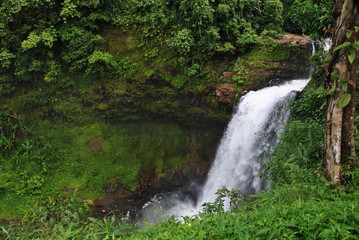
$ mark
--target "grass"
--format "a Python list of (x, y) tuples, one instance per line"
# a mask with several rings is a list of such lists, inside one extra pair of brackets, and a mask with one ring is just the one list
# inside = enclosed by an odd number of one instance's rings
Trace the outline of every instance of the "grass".
[(287, 46), (280, 45), (276, 45), (270, 46), (262, 45), (264, 46), (257, 46), (243, 57), (247, 58), (249, 60), (257, 61), (255, 60), (269, 61), (278, 62), (287, 60), (289, 58), (290, 50)]
[(129, 236), (122, 239), (357, 239), (358, 230), (357, 226), (359, 219), (357, 215), (359, 208), (357, 197), (358, 191), (354, 191), (349, 194), (344, 192), (331, 192), (324, 181), (319, 184), (309, 184), (295, 183), (288, 185), (279, 186), (269, 191), (258, 193), (253, 200), (240, 203), (238, 208), (229, 212), (201, 213), (198, 218), (192, 218), (186, 217), (183, 222), (178, 222), (173, 219), (150, 227), (146, 229), (142, 229), (135, 231)]
[[(45, 142), (51, 147), (51, 151), (57, 156), (53, 159), (49, 158), (43, 150), (40, 154), (45, 158), (46, 171), (36, 161), (36, 156), (28, 160), (26, 156), (20, 158), (20, 165), (15, 163), (13, 159), (2, 160), (1, 170), (5, 173), (3, 182), (0, 182), (0, 218), (7, 219), (18, 217), (27, 212), (31, 209), (35, 201), (45, 202), (56, 196), (69, 196), (75, 193), (80, 200), (90, 199), (95, 200), (106, 196), (105, 188), (114, 182), (118, 182), (121, 186), (130, 190), (136, 190), (143, 177), (155, 178), (173, 172), (189, 162), (193, 151), (202, 154), (207, 143), (214, 146), (218, 136), (209, 130), (189, 129), (173, 123), (168, 123), (145, 121), (122, 122), (114, 124), (98, 121), (91, 124), (55, 124), (44, 121), (33, 129), (41, 142)], [(29, 177), (23, 175), (25, 172)]]
[(132, 190), (136, 189), (143, 174), (151, 176), (159, 176), (175, 170), (179, 167), (188, 162), (192, 148), (200, 145), (202, 135), (209, 135), (199, 131), (187, 130), (178, 125), (169, 123), (141, 122), (111, 124), (102, 122), (78, 126), (69, 126), (44, 124), (39, 127), (38, 132), (49, 143), (55, 145), (61, 155), (61, 160), (54, 164), (48, 175), (46, 190), (54, 193), (78, 191), (81, 198), (88, 199), (96, 199), (104, 196), (104, 188), (110, 181), (118, 180), (123, 186)]

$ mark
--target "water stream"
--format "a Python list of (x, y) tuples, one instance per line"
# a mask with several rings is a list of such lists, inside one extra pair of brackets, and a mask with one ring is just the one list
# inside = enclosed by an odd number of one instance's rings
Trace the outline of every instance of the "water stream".
[[(151, 223), (157, 222), (171, 215), (182, 216), (191, 216), (196, 214), (202, 210), (202, 205), (207, 202), (213, 202), (217, 197), (216, 192), (224, 186), (228, 189), (237, 189), (246, 194), (252, 194), (260, 190), (264, 190), (269, 187), (264, 177), (258, 176), (263, 172), (265, 162), (268, 160), (270, 152), (275, 146), (278, 141), (280, 135), (283, 131), (285, 123), (289, 117), (289, 105), (294, 99), (298, 92), (302, 91), (309, 81), (309, 77), (305, 79), (297, 79), (286, 82), (278, 86), (272, 86), (256, 91), (251, 91), (241, 97), (238, 105), (236, 106), (232, 117), (218, 147), (216, 156), (204, 185), (199, 187), (196, 201), (191, 198), (175, 193), (170, 193), (157, 195), (143, 207), (144, 221)], [(225, 201), (225, 210), (229, 210), (229, 201)], [(315, 52), (313, 43), (313, 54)]]
[(205, 202), (214, 202), (217, 190), (224, 186), (230, 189), (239, 189), (244, 193), (249, 194), (268, 188), (264, 178), (260, 178), (259, 174), (263, 172), (263, 164), (268, 158), (270, 152), (275, 145), (281, 132), (283, 131), (283, 127), (289, 116), (289, 105), (291, 101), (295, 97), (297, 92), (302, 90), (308, 81), (307, 79), (289, 81), (281, 86), (270, 87), (257, 91), (251, 91), (241, 98), (237, 111), (230, 122), (218, 148), (216, 157), (207, 179), (194, 210), (197, 212)]
[[(309, 79), (297, 79), (285, 83), (279, 86), (268, 87), (257, 91), (250, 91), (246, 95), (242, 96), (234, 114), (223, 136), (217, 151), (216, 157), (210, 171), (206, 182), (198, 194), (196, 203), (189, 199), (179, 199), (176, 194), (161, 195), (157, 196), (149, 203), (144, 208), (145, 220), (149, 222), (156, 222), (158, 218), (165, 215), (190, 216), (195, 214), (202, 209), (202, 204), (206, 202), (214, 202), (217, 190), (225, 186), (229, 189), (240, 189), (243, 193), (250, 194), (268, 187), (264, 178), (260, 178), (259, 174), (263, 172), (264, 164), (267, 160), (270, 152), (277, 142), (280, 134), (283, 130), (284, 124), (289, 118), (289, 106), (291, 101), (295, 98), (296, 94), (304, 88)], [(225, 209), (229, 210), (229, 203), (225, 202)]]

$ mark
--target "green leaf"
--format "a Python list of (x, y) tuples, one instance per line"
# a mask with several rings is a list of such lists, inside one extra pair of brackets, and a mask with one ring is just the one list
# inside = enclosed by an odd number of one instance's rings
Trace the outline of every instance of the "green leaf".
[(348, 81), (344, 78), (338, 78), (338, 84), (341, 85), (345, 83), (346, 82)]
[(9, 232), (3, 227), (1, 227), (2, 232), (6, 233), (4, 234), (9, 234)]
[(348, 59), (351, 64), (353, 64), (353, 63), (355, 59), (356, 54), (354, 53), (352, 53), (348, 55)]
[(332, 87), (331, 89), (327, 91), (327, 95), (331, 95), (336, 89), (336, 87)]
[(359, 51), (359, 44), (357, 41), (353, 46), (356, 51)]
[(346, 32), (346, 35), (348, 39), (350, 38), (353, 32), (354, 31), (348, 30), (350, 31)]
[(332, 95), (330, 94), (334, 93), (337, 88), (337, 82), (335, 79), (334, 82), (333, 87), (329, 90), (327, 91), (327, 95)]
[(269, 228), (262, 228), (264, 229), (260, 229), (260, 230), (256, 232), (256, 236), (264, 235), (268, 233), (271, 229)]
[(343, 108), (349, 104), (351, 99), (351, 94), (347, 94), (349, 93), (342, 95), (339, 100), (339, 107), (342, 108)]
[(357, 26), (354, 27), (355, 31), (355, 32), (359, 32), (359, 27)]
[(350, 42), (344, 42), (344, 43), (338, 46), (334, 49), (334, 52), (339, 50), (345, 47), (346, 47), (350, 46)]

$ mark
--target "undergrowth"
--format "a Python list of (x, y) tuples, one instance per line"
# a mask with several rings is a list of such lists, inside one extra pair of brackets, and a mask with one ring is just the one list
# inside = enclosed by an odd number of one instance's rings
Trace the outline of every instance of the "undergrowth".
[(22, 215), (31, 209), (35, 201), (46, 203), (48, 197), (67, 196), (76, 193), (79, 199), (95, 200), (106, 196), (106, 190), (111, 184), (118, 183), (115, 187), (111, 185), (111, 189), (120, 187), (132, 191), (136, 190), (144, 177), (155, 178), (175, 171), (189, 161), (192, 151), (196, 151), (201, 154), (202, 144), (206, 143), (213, 144), (216, 140), (216, 135), (204, 130), (186, 129), (176, 124), (144, 121), (112, 124), (99, 121), (91, 124), (56, 124), (43, 121), (39, 125), (28, 128), (20, 116), (8, 114), (2, 114), (0, 144), (1, 151), (0, 168), (0, 219), (12, 219)]
[[(184, 217), (182, 222), (178, 222), (174, 217), (164, 222), (141, 229), (113, 217), (100, 220), (88, 217), (86, 203), (81, 204), (73, 200), (47, 201), (47, 205), (37, 205), (21, 219), (10, 224), (0, 226), (0, 236), (6, 239), (358, 239), (359, 209), (359, 188), (353, 176), (345, 187), (334, 187), (324, 179), (322, 162), (322, 130), (324, 121), (325, 95), (322, 89), (311, 85), (292, 107), (292, 118), (282, 136), (280, 143), (272, 154), (272, 160), (267, 166), (266, 175), (272, 182), (272, 189), (258, 193), (253, 196), (245, 196), (238, 191), (234, 192), (223, 189), (219, 191), (217, 200), (213, 203), (205, 203), (203, 212), (193, 217)], [(99, 152), (83, 151), (89, 136), (97, 141), (103, 141), (103, 154), (110, 149), (110, 144), (115, 144), (120, 152), (127, 147), (140, 149), (134, 152), (147, 156), (160, 156), (165, 153), (145, 152), (149, 144), (154, 147), (157, 143), (153, 134), (145, 134), (129, 145), (118, 141), (129, 136), (136, 140), (136, 134), (142, 131), (138, 126), (134, 128), (127, 126), (121, 131), (102, 124), (95, 124), (60, 131), (58, 127), (44, 127), (43, 131), (49, 131), (47, 138), (51, 143), (51, 137), (60, 141), (59, 146), (64, 147), (64, 155), (68, 151), (73, 153), (76, 149), (81, 150), (77, 159), (73, 159), (67, 163), (79, 164), (78, 168), (85, 169), (90, 172), (91, 158), (95, 159)], [(232, 201), (232, 211), (223, 211), (224, 197), (229, 197)], [(159, 141), (158, 144), (181, 146), (184, 142), (172, 139), (171, 144)], [(166, 140), (160, 136), (168, 136), (164, 127), (156, 138)], [(347, 173), (354, 173), (353, 169), (348, 169)], [(116, 140), (110, 138), (117, 133)], [(101, 164), (92, 166), (98, 168), (103, 166)], [(87, 167), (84, 158), (90, 163)]]
[(359, 218), (358, 219), (359, 204), (357, 200), (359, 196), (359, 190), (348, 193), (344, 191), (332, 189), (329, 184), (324, 181), (319, 181), (315, 184), (297, 183), (278, 187), (266, 192), (261, 192), (250, 198), (236, 198), (237, 204), (233, 211), (223, 212), (223, 203), (220, 199), (231, 193), (227, 191), (219, 191), (219, 197), (215, 203), (207, 206), (206, 210), (193, 218), (185, 217), (183, 222), (178, 222), (175, 218), (144, 229), (135, 229), (135, 225), (130, 225), (113, 217), (100, 220), (86, 216), (86, 205), (69, 201), (65, 202), (54, 201), (46, 207), (39, 206), (18, 222), (15, 222), (8, 226), (0, 226), (1, 233), (4, 239), (357, 239)]
[(116, 236), (124, 236), (134, 227), (113, 217), (100, 220), (100, 219), (89, 217), (90, 207), (88, 204), (79, 202), (72, 197), (64, 199), (50, 199), (46, 205), (36, 205), (32, 210), (22, 217), (20, 221), (16, 221), (7, 226), (0, 226), (0, 237), (7, 240), (16, 239), (74, 239), (115, 239)]
[(115, 125), (102, 123), (98, 123), (74, 127), (54, 126), (43, 125), (38, 132), (50, 142), (56, 144), (62, 153), (63, 159), (54, 173), (51, 183), (58, 188), (65, 187), (73, 189), (78, 189), (85, 188), (82, 192), (100, 193), (106, 183), (117, 178), (125, 186), (133, 190), (137, 187), (140, 175), (144, 170), (147, 174), (157, 175), (174, 169), (187, 161), (188, 145), (191, 144), (192, 138), (186, 139), (186, 131), (175, 125), (167, 124), (158, 124), (147, 122), (140, 122), (138, 123), (124, 123)]
[[(276, 149), (271, 156), (271, 161), (267, 163), (266, 173), (268, 180), (272, 181), (272, 189), (249, 197), (223, 189), (214, 203), (205, 203), (203, 212), (193, 217), (184, 217), (182, 222), (178, 222), (174, 217), (164, 222), (142, 229), (136, 229), (136, 225), (132, 225), (115, 217), (99, 219), (89, 217), (87, 203), (79, 203), (75, 200), (66, 200), (38, 198), (39, 205), (33, 206), (29, 200), (29, 194), (56, 192), (68, 189), (67, 195), (77, 194), (77, 199), (95, 198), (101, 195), (105, 183), (117, 178), (130, 189), (136, 189), (139, 175), (146, 168), (147, 174), (154, 173), (159, 175), (165, 170), (174, 169), (185, 161), (187, 147), (195, 145), (201, 139), (193, 135), (189, 138), (187, 132), (175, 125), (160, 125), (148, 122), (115, 125), (100, 122), (75, 126), (43, 124), (35, 130), (43, 137), (36, 142), (18, 116), (4, 115), (2, 121), (1, 147), (3, 151), (2, 168), (14, 169), (2, 174), (0, 191), (2, 204), (15, 208), (14, 212), (19, 211), (18, 206), (27, 214), (22, 218), (7, 225), (0, 225), (0, 236), (5, 239), (358, 239), (359, 209), (359, 191), (354, 168), (343, 170), (347, 177), (347, 185), (339, 188), (333, 186), (323, 178), (323, 132), (325, 101), (326, 94), (322, 88), (312, 83), (292, 106), (292, 117), (287, 126)], [(231, 198), (233, 209), (228, 212), (223, 210), (223, 197)], [(28, 167), (39, 169), (30, 175), (23, 173)], [(54, 156), (53, 160), (39, 158), (43, 152), (45, 156)], [(13, 181), (18, 178), (21, 183), (17, 186)], [(9, 190), (17, 192), (9, 196)], [(21, 200), (15, 200), (19, 195)], [(28, 164), (35, 161), (35, 165)]]

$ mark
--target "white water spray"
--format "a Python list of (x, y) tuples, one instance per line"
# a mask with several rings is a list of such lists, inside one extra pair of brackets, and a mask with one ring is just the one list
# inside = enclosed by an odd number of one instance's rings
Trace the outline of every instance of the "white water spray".
[(237, 111), (230, 122), (218, 148), (216, 157), (196, 206), (195, 211), (199, 211), (203, 203), (208, 202), (214, 202), (217, 190), (225, 186), (229, 189), (239, 189), (245, 193), (250, 194), (260, 190), (266, 189), (266, 180), (258, 176), (263, 171), (263, 164), (267, 159), (270, 153), (278, 139), (279, 135), (283, 130), (284, 124), (288, 119), (289, 115), (289, 105), (291, 101), (295, 96), (297, 91), (301, 91), (307, 83), (309, 79), (301, 79), (288, 82), (280, 86), (269, 87), (258, 91), (252, 91), (245, 95), (241, 100)]
[(321, 41), (321, 42), (323, 45), (323, 50), (326, 52), (328, 52), (330, 49), (332, 45), (332, 40), (331, 38), (327, 38)]

